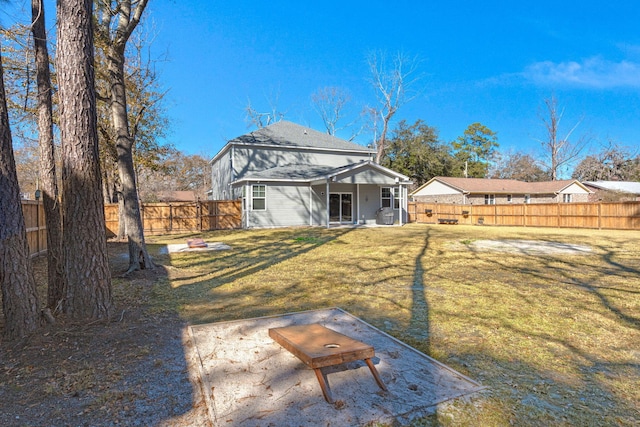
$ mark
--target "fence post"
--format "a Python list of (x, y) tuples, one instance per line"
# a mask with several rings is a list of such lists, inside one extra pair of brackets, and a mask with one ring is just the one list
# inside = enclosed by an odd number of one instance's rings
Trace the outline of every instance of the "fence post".
[(201, 204), (199, 197), (196, 203), (196, 220), (198, 225), (199, 231), (202, 231), (202, 223)]
[(598, 212), (598, 220), (597, 225), (598, 223), (598, 228), (600, 231), (601, 227), (601, 207), (602, 203), (600, 201), (598, 204), (597, 214)]

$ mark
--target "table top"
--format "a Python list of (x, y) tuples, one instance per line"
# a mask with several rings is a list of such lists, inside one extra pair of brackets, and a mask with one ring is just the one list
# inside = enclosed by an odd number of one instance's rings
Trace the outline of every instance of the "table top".
[(375, 352), (373, 347), (318, 324), (305, 324), (269, 329), (269, 336), (313, 369), (349, 362), (356, 360), (362, 360), (374, 357)]

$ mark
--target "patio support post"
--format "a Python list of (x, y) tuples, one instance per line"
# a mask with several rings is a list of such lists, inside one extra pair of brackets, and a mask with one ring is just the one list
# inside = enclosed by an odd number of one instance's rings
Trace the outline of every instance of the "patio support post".
[(326, 185), (326, 227), (329, 228), (330, 226), (330, 205), (329, 207), (330, 199), (330, 193), (329, 195), (330, 185), (329, 178), (327, 178)]
[(356, 224), (360, 224), (360, 185), (358, 182), (356, 185), (356, 193), (357, 211)]
[(310, 213), (309, 220), (309, 225), (313, 227), (313, 192), (312, 185), (313, 184), (309, 183), (309, 215)]
[(406, 203), (403, 192), (403, 186), (399, 184), (399, 194), (400, 198), (399, 209), (399, 225), (402, 226), (403, 224), (403, 212), (405, 209), (405, 205)]
[(245, 197), (246, 219), (246, 223), (245, 228), (249, 228), (250, 220), (250, 214), (252, 198), (250, 193), (251, 189), (249, 182), (247, 182), (246, 186)]

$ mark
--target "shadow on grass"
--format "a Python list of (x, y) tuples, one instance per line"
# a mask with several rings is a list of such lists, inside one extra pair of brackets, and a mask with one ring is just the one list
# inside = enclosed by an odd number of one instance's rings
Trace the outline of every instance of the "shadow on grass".
[[(193, 308), (189, 320), (200, 323), (282, 313), (281, 307), (269, 306), (275, 298), (286, 299), (289, 309), (322, 308), (316, 301), (331, 301), (329, 285), (322, 278), (331, 273), (300, 266), (300, 273), (319, 276), (317, 287), (299, 286), (298, 277), (274, 277), (280, 270), (264, 274), (269, 267), (305, 254), (333, 242), (334, 266), (347, 264), (353, 273), (361, 273), (367, 281), (353, 286), (353, 295), (343, 296), (346, 288), (335, 287), (344, 308), (365, 314), (364, 319), (400, 336), (402, 340), (450, 365), (491, 388), (491, 393), (479, 408), (469, 407), (470, 412), (485, 410), (484, 421), (488, 424), (538, 425), (543, 424), (610, 424), (633, 425), (639, 416), (632, 397), (638, 395), (623, 378), (640, 378), (640, 366), (632, 345), (623, 340), (618, 344), (606, 342), (610, 330), (638, 336), (638, 317), (626, 302), (639, 294), (637, 259), (632, 256), (621, 259), (619, 247), (602, 244), (593, 254), (573, 256), (520, 253), (513, 254), (460, 251), (453, 253), (442, 242), (483, 238), (487, 230), (469, 228), (457, 230), (426, 226), (397, 229), (387, 252), (376, 253), (372, 264), (367, 264), (367, 241), (352, 245), (337, 244), (349, 230), (288, 230), (274, 233), (271, 237), (254, 232), (235, 238), (233, 252), (193, 256), (183, 254), (170, 260), (171, 268), (188, 267), (183, 277), (177, 275), (157, 288), (157, 292), (167, 292), (175, 310), (182, 310), (186, 304)], [(531, 236), (519, 229), (516, 238), (562, 241), (562, 235), (554, 229), (552, 237)], [(255, 281), (277, 279), (278, 287), (261, 286)], [(387, 329), (385, 319), (398, 322)], [(444, 297), (450, 300), (448, 307), (440, 305)], [(604, 318), (604, 326), (593, 323)], [(491, 230), (495, 238), (502, 231)], [(393, 307), (390, 312), (379, 307)], [(508, 238), (515, 238), (505, 229)]]
[[(620, 257), (628, 251), (613, 243), (609, 245), (595, 245), (593, 254), (561, 255), (519, 253), (501, 254), (469, 251), (465, 264), (474, 271), (466, 276), (465, 284), (471, 288), (467, 298), (478, 298), (478, 303), (488, 305), (478, 310), (468, 304), (470, 312), (451, 310), (446, 313), (449, 320), (466, 324), (468, 332), (457, 338), (461, 344), (452, 346), (465, 349), (451, 355), (451, 361), (494, 389), (493, 395), (512, 406), (512, 418), (507, 422), (524, 425), (567, 423), (577, 425), (636, 425), (640, 414), (637, 404), (638, 393), (633, 385), (640, 377), (640, 360), (631, 343), (637, 341), (640, 319), (632, 308), (637, 305), (640, 282), (636, 256)], [(511, 353), (490, 344), (497, 342), (509, 348)], [(510, 340), (501, 342), (493, 336), (505, 337)], [(466, 298), (463, 291), (458, 297)]]
[[(270, 291), (262, 295), (250, 295), (257, 290), (249, 288), (238, 289), (233, 286), (233, 282), (256, 274), (293, 258), (298, 257), (327, 244), (340, 244), (340, 238), (351, 232), (353, 228), (326, 229), (322, 228), (290, 229), (227, 233), (226, 242), (231, 245), (232, 250), (172, 254), (165, 259), (171, 271), (171, 279), (161, 283), (154, 288), (158, 294), (156, 300), (171, 305), (173, 310), (180, 311), (185, 305), (207, 307), (213, 302), (213, 310), (204, 309), (193, 315), (188, 315), (188, 320), (193, 324), (224, 320), (231, 320), (235, 318), (232, 313), (243, 312), (242, 317), (257, 317), (270, 314), (269, 308), (251, 304), (250, 300), (252, 296), (267, 299), (274, 296)], [(212, 291), (230, 284), (224, 291), (224, 300), (220, 299), (212, 301)], [(226, 301), (243, 301), (247, 303), (241, 307), (226, 307)], [(286, 295), (291, 289), (282, 288), (273, 291), (280, 295)], [(211, 237), (204, 236), (206, 240), (216, 239), (217, 235), (213, 232)], [(312, 294), (306, 296), (311, 300)]]

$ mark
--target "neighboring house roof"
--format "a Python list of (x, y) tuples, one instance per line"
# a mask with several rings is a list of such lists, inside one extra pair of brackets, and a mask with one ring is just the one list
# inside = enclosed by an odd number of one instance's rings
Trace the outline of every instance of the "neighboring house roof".
[(591, 191), (576, 180), (562, 180), (539, 182), (528, 182), (506, 179), (459, 178), (455, 177), (435, 177), (411, 193), (410, 196), (414, 195), (435, 181), (437, 181), (463, 193), (467, 194), (476, 193), (503, 194), (551, 194), (558, 193), (575, 184), (582, 188), (586, 193)]
[(394, 177), (406, 185), (411, 184), (410, 179), (404, 175), (370, 161), (365, 161), (338, 167), (311, 165), (306, 164), (275, 167), (265, 170), (252, 172), (244, 176), (240, 179), (232, 183), (232, 185), (238, 185), (245, 182), (253, 182), (257, 181), (272, 182), (310, 182), (322, 180), (329, 180), (341, 174), (351, 172), (361, 168), (370, 168)]
[(192, 202), (197, 200), (197, 197), (194, 191), (162, 191), (157, 193), (157, 197), (159, 201), (166, 202)]
[(640, 194), (640, 182), (624, 181), (587, 181), (583, 184), (598, 189), (614, 191), (636, 194)]
[(287, 121), (280, 121), (271, 125), (231, 139), (225, 146), (210, 162), (214, 162), (216, 158), (220, 156), (233, 145), (248, 145), (266, 147), (266, 146), (281, 147), (293, 147), (305, 149), (314, 149), (338, 151), (346, 151), (366, 153), (373, 153), (373, 149), (351, 142)]

